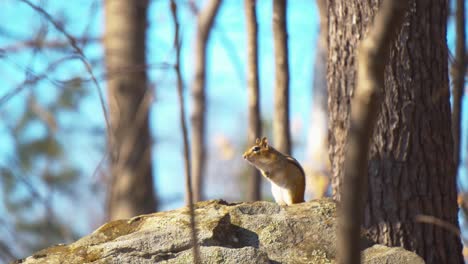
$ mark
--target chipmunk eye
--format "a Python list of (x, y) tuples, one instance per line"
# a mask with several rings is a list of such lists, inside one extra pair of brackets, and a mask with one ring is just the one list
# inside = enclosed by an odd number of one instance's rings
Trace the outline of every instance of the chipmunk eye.
[(255, 146), (254, 148), (253, 146), (253, 151), (256, 152), (260, 151), (260, 147), (259, 146)]

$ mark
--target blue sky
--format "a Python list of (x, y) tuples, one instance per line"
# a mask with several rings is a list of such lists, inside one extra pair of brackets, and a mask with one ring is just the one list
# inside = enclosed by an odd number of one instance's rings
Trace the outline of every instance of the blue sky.
[[(245, 50), (245, 26), (243, 14), (238, 12), (242, 9), (241, 1), (225, 1), (219, 12), (209, 45), (208, 60), (209, 72), (207, 76), (208, 128), (208, 140), (219, 134), (223, 134), (235, 143), (239, 144), (245, 142), (246, 116), (246, 106), (245, 63), (246, 59)], [(288, 10), (289, 22), (291, 77), (291, 115), (307, 122), (311, 97), (312, 63), (314, 59), (314, 46), (318, 31), (317, 16), (314, 4), (304, 0), (301, 4), (291, 5)], [(271, 118), (272, 107), (273, 103), (272, 96), (274, 69), (273, 46), (271, 30), (271, 1), (261, 1), (258, 10), (260, 48), (261, 80), (261, 107), (265, 118)], [(174, 86), (175, 80), (173, 76), (167, 78), (167, 85), (161, 85), (160, 92), (157, 96), (161, 103), (154, 110), (155, 120), (153, 128), (157, 131), (157, 137), (165, 140), (157, 145), (156, 153), (165, 153), (176, 146), (178, 151), (182, 149), (180, 132), (177, 127), (160, 125), (177, 118), (178, 111)], [(166, 178), (166, 166), (170, 166), (172, 172), (179, 171), (174, 175), (182, 175), (181, 156), (176, 154), (166, 156), (156, 161), (158, 180), (159, 186), (171, 186), (164, 191), (171, 192), (176, 191), (182, 194), (183, 190), (181, 185), (172, 184), (172, 178)], [(184, 39), (190, 41), (184, 43), (183, 51), (185, 84), (190, 85), (193, 67), (192, 52), (194, 29), (187, 21), (183, 26)], [(156, 28), (150, 26), (151, 38), (163, 39), (173, 35), (170, 19), (170, 14), (162, 10), (167, 10), (168, 4), (163, 1), (153, 4), (152, 9), (160, 12), (155, 11), (155, 21), (164, 21), (169, 25), (161, 32)], [(168, 51), (172, 50), (170, 39), (166, 40)], [(154, 52), (150, 46), (149, 57), (158, 52), (157, 48)], [(193, 15), (186, 14), (189, 20), (193, 20)], [(299, 135), (305, 141), (305, 132)]]
[[(209, 156), (214, 165), (210, 169), (213, 178), (226, 173), (225, 169), (235, 165), (246, 166), (240, 159), (246, 136), (247, 94), (244, 74), (246, 70), (245, 27), (242, 1), (227, 0), (223, 2), (208, 47), (208, 73), (207, 78), (208, 126), (207, 133)], [(156, 141), (154, 152), (154, 170), (156, 190), (159, 196), (172, 201), (163, 205), (162, 209), (171, 209), (183, 206), (183, 176), (181, 135), (177, 120), (178, 113), (174, 74), (166, 69), (150, 68), (149, 73), (150, 81), (157, 87), (156, 101), (151, 113), (151, 129)], [(288, 27), (290, 55), (291, 119), (296, 128), (293, 132), (294, 154), (299, 161), (306, 159), (305, 148), (310, 118), (314, 54), (318, 30), (318, 14), (314, 1), (297, 0), (288, 2)], [(273, 106), (274, 59), (271, 26), (271, 1), (259, 1), (258, 9), (259, 31), (261, 102), (262, 114), (265, 119), (271, 119)], [(44, 1), (33, 1), (44, 3), (44, 8), (56, 18), (65, 18), (67, 31), (79, 37), (86, 30), (93, 36), (101, 36), (103, 31), (103, 15), (101, 5), (94, 10), (90, 8), (94, 0), (61, 1)], [(172, 47), (173, 30), (168, 1), (154, 0), (150, 6), (147, 51), (148, 64), (173, 63), (174, 51)], [(29, 38), (45, 21), (29, 7), (14, 0), (1, 0), (2, 4), (2, 20), (10, 22), (0, 24), (19, 38), (11, 38), (0, 35), (0, 47), (7, 46)], [(80, 165), (89, 183), (95, 169), (102, 157), (101, 147), (105, 141), (104, 137), (91, 136), (80, 131), (59, 134), (67, 143), (72, 162)], [(59, 122), (64, 125), (71, 124), (85, 128), (96, 127), (104, 128), (104, 121), (95, 86), (89, 83), (90, 95), (83, 100), (78, 113), (69, 113), (60, 117)], [(31, 52), (21, 52), (0, 58), (0, 97), (24, 80), (24, 69), (32, 60)], [(192, 53), (195, 19), (187, 7), (179, 7), (183, 37), (183, 72), (185, 84), (190, 87), (194, 63)], [(99, 216), (102, 207), (96, 205), (93, 210), (76, 210), (72, 205), (94, 201), (93, 191), (83, 191), (79, 201), (60, 200), (56, 205), (64, 210), (64, 216), (71, 212), (76, 216), (74, 221), (85, 233), (100, 223), (80, 221), (92, 212)], [(0, 108), (1, 115), (13, 121), (23, 110), (29, 87)], [(51, 77), (63, 80), (78, 75), (87, 76), (83, 64), (75, 60), (63, 64), (59, 69), (50, 73)], [(219, 156), (216, 141), (218, 137), (223, 137), (234, 146), (237, 155), (232, 164), (215, 158)], [(42, 72), (50, 62), (61, 58), (63, 54), (52, 51), (47, 51), (36, 56), (31, 68), (36, 73)], [(45, 80), (33, 88), (40, 102), (47, 103), (55, 98), (58, 89)], [(4, 124), (0, 123), (0, 163), (5, 163), (13, 151), (11, 139), (5, 129)], [(208, 198), (230, 198), (222, 195), (234, 190), (218, 182), (217, 186), (209, 185)], [(98, 42), (87, 46), (84, 51), (88, 59), (103, 59), (103, 48)], [(64, 39), (60, 33), (50, 27), (46, 39)], [(30, 129), (31, 138), (43, 132), (43, 127), (37, 126)], [(448, 33), (449, 46), (453, 49), (453, 26)], [(467, 101), (464, 100), (463, 124), (467, 123)], [(463, 131), (462, 149), (466, 149), (466, 125)], [(97, 75), (102, 74), (102, 66), (93, 69)], [(464, 189), (468, 188), (466, 180), (461, 180)], [(99, 83), (105, 94), (105, 81)], [(187, 105), (190, 111), (190, 99), (186, 93)], [(461, 171), (466, 175), (464, 165)]]
[[(213, 158), (218, 157), (214, 140), (220, 136), (225, 138), (235, 146), (238, 153), (242, 153), (245, 140), (246, 122), (245, 47), (245, 27), (242, 1), (224, 1), (218, 14), (208, 47), (208, 69), (207, 86), (209, 155)], [(166, 69), (153, 68), (149, 70), (149, 79), (156, 87), (156, 101), (151, 113), (151, 129), (156, 142), (153, 154), (155, 182), (158, 195), (163, 199), (170, 199), (171, 203), (162, 204), (162, 209), (182, 207), (184, 196), (181, 135), (177, 120), (178, 113), (174, 74)], [(291, 114), (293, 122), (302, 123), (303, 127), (293, 134), (295, 142), (305, 142), (309, 116), (311, 97), (312, 66), (318, 29), (318, 15), (313, 1), (293, 1), (288, 8), (288, 24), (290, 53), (291, 87)], [(80, 37), (86, 29), (90, 36), (101, 36), (103, 29), (102, 7), (91, 10), (92, 0), (68, 2), (56, 1), (42, 1), (44, 9), (58, 19), (64, 18), (67, 32)], [(173, 27), (169, 9), (169, 1), (153, 1), (149, 10), (149, 23), (147, 47), (148, 64), (173, 63), (174, 51), (172, 47)], [(271, 29), (271, 1), (259, 1), (258, 9), (261, 75), (261, 103), (263, 118), (271, 119), (273, 102), (272, 96), (274, 69), (273, 44)], [(8, 55), (0, 61), (0, 97), (25, 80), (24, 69), (28, 67), (35, 73), (42, 73), (50, 63), (63, 57), (61, 53), (54, 51), (45, 51), (34, 57), (31, 52), (20, 52)], [(78, 130), (59, 134), (68, 145), (67, 150), (71, 158), (83, 171), (88, 184), (102, 156), (101, 149), (105, 139), (101, 137), (91, 136)], [(13, 0), (4, 0), (3, 11), (5, 21), (16, 21), (4, 27), (10, 32), (14, 32), (14, 38), (0, 36), (0, 46), (8, 46), (29, 38), (41, 29), (41, 23), (48, 23), (28, 6)], [(105, 128), (96, 88), (91, 82), (88, 89), (91, 94), (82, 101), (79, 112), (60, 115), (59, 122), (62, 126), (73, 125), (84, 129), (94, 127)], [(35, 91), (40, 102), (45, 104), (54, 100), (59, 89), (46, 80), (33, 87), (28, 87), (1, 107), (0, 112), (10, 120), (15, 120), (23, 112), (26, 97), (30, 91)], [(187, 7), (179, 7), (183, 38), (182, 59), (184, 80), (188, 89), (192, 80), (193, 62), (192, 53), (195, 18)], [(74, 76), (88, 76), (80, 60), (63, 63), (56, 71), (49, 73), (51, 79), (65, 80)], [(0, 162), (4, 164), (14, 151), (11, 139), (4, 126), (0, 123)], [(103, 50), (99, 43), (87, 45), (83, 52), (89, 60), (103, 60)], [(70, 202), (66, 198), (56, 203), (59, 208), (82, 217), (90, 214), (88, 210), (70, 209)], [(207, 188), (209, 198), (230, 198), (222, 195), (229, 190), (224, 185)], [(73, 204), (87, 204), (94, 199), (91, 191), (82, 190), (80, 199)], [(33, 138), (45, 133), (45, 128), (41, 125), (31, 127), (27, 135)], [(49, 25), (47, 40), (59, 39), (64, 40), (63, 36)], [(80, 229), (89, 231), (89, 222), (77, 220)], [(298, 159), (305, 158), (303, 148), (294, 148)], [(214, 174), (222, 174), (223, 166), (214, 166), (210, 171)], [(98, 77), (104, 71), (100, 65), (92, 69)], [(186, 103), (190, 112), (190, 99), (186, 93)], [(100, 81), (100, 86), (105, 94), (105, 81)], [(231, 167), (224, 161), (213, 161)], [(94, 210), (103, 209), (98, 206)]]

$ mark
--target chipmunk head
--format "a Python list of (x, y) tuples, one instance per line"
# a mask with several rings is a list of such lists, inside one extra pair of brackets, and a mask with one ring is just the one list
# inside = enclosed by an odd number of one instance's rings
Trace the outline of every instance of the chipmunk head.
[(273, 152), (271, 150), (273, 149), (268, 145), (268, 141), (266, 137), (264, 137), (261, 139), (257, 138), (255, 144), (245, 151), (243, 155), (243, 158), (253, 165), (258, 166), (266, 165), (270, 163), (276, 159), (276, 158)]

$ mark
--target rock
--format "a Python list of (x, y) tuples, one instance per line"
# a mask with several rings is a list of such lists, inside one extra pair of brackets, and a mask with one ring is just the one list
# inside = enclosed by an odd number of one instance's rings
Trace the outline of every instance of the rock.
[(425, 264), (424, 260), (416, 254), (408, 251), (400, 247), (396, 247), (392, 248), (381, 245), (375, 245), (371, 247), (366, 249), (365, 249), (363, 253), (364, 259), (364, 263), (371, 264), (398, 264), (402, 263)]
[[(330, 199), (321, 199), (285, 207), (269, 202), (261, 202), (230, 204), (219, 200), (196, 203), (196, 217), (201, 259), (203, 263), (334, 263), (335, 253), (336, 204)], [(189, 217), (187, 207), (182, 209), (139, 216), (128, 220), (117, 220), (105, 224), (92, 233), (69, 245), (58, 245), (42, 250), (23, 260), (18, 260), (17, 263), (153, 263), (192, 263)], [(374, 246), (363, 251), (365, 263), (423, 263), (417, 255), (400, 248), (390, 248), (382, 246)]]

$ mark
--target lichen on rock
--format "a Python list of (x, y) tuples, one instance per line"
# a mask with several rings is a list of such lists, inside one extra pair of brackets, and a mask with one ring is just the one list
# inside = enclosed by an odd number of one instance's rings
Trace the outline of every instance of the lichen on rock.
[[(268, 202), (261, 202), (229, 204), (221, 200), (214, 200), (197, 203), (195, 208), (201, 259), (203, 263), (315, 263), (320, 264), (334, 263), (336, 252), (336, 204), (330, 199), (322, 199), (289, 206), (281, 206)], [(117, 220), (105, 224), (92, 233), (69, 245), (58, 245), (40, 251), (25, 259), (16, 261), (19, 263), (185, 263), (192, 263), (189, 217), (187, 207), (181, 209), (139, 216), (126, 220)], [(364, 263), (424, 263), (417, 255), (400, 248), (390, 248), (383, 246), (374, 246), (363, 251)], [(397, 260), (402, 262), (384, 262), (388, 260), (393, 261)]]

